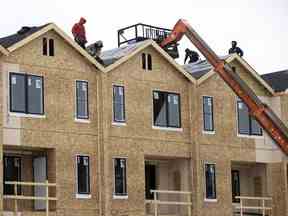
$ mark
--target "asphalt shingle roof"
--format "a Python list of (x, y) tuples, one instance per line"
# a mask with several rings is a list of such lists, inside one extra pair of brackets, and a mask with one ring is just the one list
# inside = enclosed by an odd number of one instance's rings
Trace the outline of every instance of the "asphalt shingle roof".
[(260, 76), (274, 89), (275, 92), (282, 92), (288, 89), (288, 70), (282, 70), (284, 71), (280, 71), (266, 74)]
[[(41, 26), (26, 27), (22, 27), (22, 29), (17, 32), (17, 33), (1, 38), (0, 39), (0, 43), (3, 47), (7, 48), (17, 43), (31, 35), (36, 32), (42, 29), (48, 25), (50, 24), (46, 24)], [(26, 32), (22, 33), (19, 32), (25, 28), (28, 30)]]

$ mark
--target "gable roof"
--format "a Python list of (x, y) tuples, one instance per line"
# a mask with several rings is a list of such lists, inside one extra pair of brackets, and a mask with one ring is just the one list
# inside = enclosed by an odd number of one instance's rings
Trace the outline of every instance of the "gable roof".
[(49, 31), (53, 30), (61, 37), (81, 55), (87, 60), (99, 69), (104, 71), (104, 67), (94, 58), (89, 54), (75, 42), (64, 32), (58, 27), (53, 23), (49, 23), (42, 26), (36, 27), (31, 27), (31, 29), (22, 35), (16, 34), (11, 35), (0, 39), (0, 45), (4, 46), (7, 50), (9, 54), (10, 53), (22, 47), (28, 43), (44, 34)]
[[(233, 54), (226, 56), (220, 57), (221, 59), (226, 61), (228, 64), (235, 60), (236, 60), (255, 78), (257, 82), (261, 84), (270, 94), (274, 95), (275, 93), (273, 89), (271, 87), (247, 62), (237, 54)], [(199, 62), (199, 65), (196, 64), (189, 67), (185, 66), (182, 66), (187, 69), (190, 70), (190, 74), (195, 77), (197, 77), (197, 84), (199, 84), (199, 85), (208, 79), (212, 76), (216, 74), (213, 67), (205, 60), (204, 61), (206, 62)]]
[(277, 93), (281, 92), (285, 92), (288, 88), (288, 70), (282, 70), (284, 71), (279, 71), (262, 75), (261, 76), (274, 90)]
[(193, 83), (196, 83), (196, 81), (194, 77), (193, 77), (185, 70), (168, 54), (155, 42), (152, 40), (148, 40), (134, 44), (129, 45), (125, 48), (118, 48), (113, 50), (115, 51), (109, 51), (115, 54), (109, 55), (108, 56), (108, 51), (103, 52), (102, 57), (109, 56), (113, 59), (115, 56), (115, 60), (114, 63), (110, 64), (109, 66), (105, 67), (104, 72), (108, 72), (111, 71), (125, 62), (143, 50), (148, 47), (152, 47), (153, 48), (163, 57), (175, 68), (181, 73), (189, 80)]
[(7, 56), (9, 53), (1, 44), (0, 46), (0, 53), (1, 53)]

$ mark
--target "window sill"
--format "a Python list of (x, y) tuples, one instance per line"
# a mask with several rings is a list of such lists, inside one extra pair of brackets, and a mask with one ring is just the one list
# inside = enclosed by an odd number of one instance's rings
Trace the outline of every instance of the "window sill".
[(91, 194), (76, 194), (76, 199), (91, 199)]
[(19, 113), (9, 112), (9, 116), (17, 117), (32, 118), (46, 118), (46, 116), (41, 114), (31, 114)]
[(214, 135), (215, 135), (215, 131), (202, 131), (203, 134)]
[(128, 195), (113, 195), (113, 199), (126, 200), (128, 199)]
[(90, 123), (90, 120), (88, 119), (81, 119), (75, 118), (74, 121), (78, 123)]
[(112, 125), (117, 126), (126, 126), (127, 125), (126, 122), (112, 122)]
[(176, 128), (170, 127), (166, 127), (152, 126), (153, 129), (162, 130), (168, 131), (172, 131), (183, 132), (183, 128)]
[(246, 135), (237, 133), (237, 137), (242, 138), (258, 139), (262, 139), (265, 137), (262, 135), (258, 135), (260, 136), (254, 135)]
[(217, 203), (219, 201), (216, 199), (208, 199), (206, 198), (205, 197), (204, 202), (213, 203)]

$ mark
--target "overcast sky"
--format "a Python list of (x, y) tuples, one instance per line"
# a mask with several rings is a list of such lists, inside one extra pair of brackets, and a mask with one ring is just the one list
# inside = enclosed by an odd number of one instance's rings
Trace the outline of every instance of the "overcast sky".
[[(260, 74), (272, 72), (279, 70), (288, 69), (288, 0), (179, 0), (175, 1), (149, 0), (143, 0), (139, 1), (135, 0), (103, 0), (84, 0), (80, 1), (70, 0), (11, 0), (1, 2), (0, 26), (1, 28), (0, 36), (5, 36), (18, 30), (21, 26), (28, 25), (41, 25), (48, 22), (54, 22), (67, 33), (71, 35), (70, 31), (73, 24), (82, 16), (87, 19), (86, 30), (89, 43), (100, 39), (104, 42), (104, 49), (110, 49), (117, 46), (117, 29), (140, 22), (152, 25), (163, 27), (172, 28), (179, 18), (187, 19), (194, 28), (215, 51), (220, 55), (226, 54), (230, 46), (231, 40), (237, 40), (239, 45), (244, 51), (244, 57)], [(193, 48), (187, 39), (181, 40), (181, 54), (186, 47)]]

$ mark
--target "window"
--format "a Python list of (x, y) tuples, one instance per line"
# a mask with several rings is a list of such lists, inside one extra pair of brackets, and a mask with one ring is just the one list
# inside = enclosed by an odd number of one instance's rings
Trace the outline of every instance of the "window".
[(44, 56), (48, 56), (49, 53), (49, 56), (54, 56), (54, 39), (50, 39), (48, 40), (47, 38), (43, 38), (42, 41), (42, 53)]
[(77, 158), (77, 194), (90, 194), (90, 171), (89, 156), (84, 156), (78, 155)]
[(262, 129), (258, 123), (249, 113), (249, 109), (246, 105), (245, 103), (240, 100), (237, 101), (238, 120), (238, 133), (240, 134), (247, 135), (251, 135), (262, 136)]
[(29, 114), (40, 114), (40, 115), (44, 114), (44, 109), (43, 86), (43, 77), (39, 76), (24, 74), (10, 73), (10, 110), (12, 112), (24, 113)]
[(232, 181), (231, 179), (232, 183), (232, 199), (234, 203), (238, 203), (241, 201), (238, 199), (236, 199), (236, 196), (240, 196), (240, 180), (239, 171), (237, 170), (232, 170), (231, 173)]
[(203, 127), (204, 131), (214, 131), (214, 127), (213, 112), (213, 98), (208, 96), (203, 96), (203, 123), (204, 121)]
[(149, 200), (153, 199), (153, 193), (151, 193), (151, 190), (155, 190), (157, 189), (156, 186), (156, 165), (154, 164), (148, 163), (150, 162), (145, 162), (145, 198)]
[(180, 128), (181, 126), (180, 105), (180, 96), (179, 94), (156, 91), (153, 91), (153, 106), (154, 122), (154, 126)]
[[(4, 182), (9, 181), (21, 181), (21, 158), (19, 157), (8, 156), (4, 156)], [(4, 184), (4, 194), (7, 195), (15, 195), (14, 185), (10, 185)], [(20, 195), (21, 193), (21, 188), (19, 185), (17, 188), (17, 194)]]
[(113, 121), (116, 122), (125, 122), (125, 96), (124, 87), (122, 86), (118, 86), (114, 85), (113, 88), (113, 116), (114, 114)]
[(114, 195), (119, 196), (127, 196), (127, 191), (126, 174), (126, 159), (124, 158), (115, 158), (114, 161), (114, 182)]
[(148, 70), (152, 70), (152, 58), (151, 54), (148, 54), (142, 53), (142, 67), (145, 71), (146, 69)]
[(206, 199), (216, 199), (216, 179), (215, 168), (215, 164), (207, 164), (209, 163), (205, 164), (205, 172), (206, 190)]
[(89, 115), (88, 100), (88, 82), (86, 81), (78, 81), (77, 79), (76, 84), (76, 118), (79, 119), (89, 119)]

